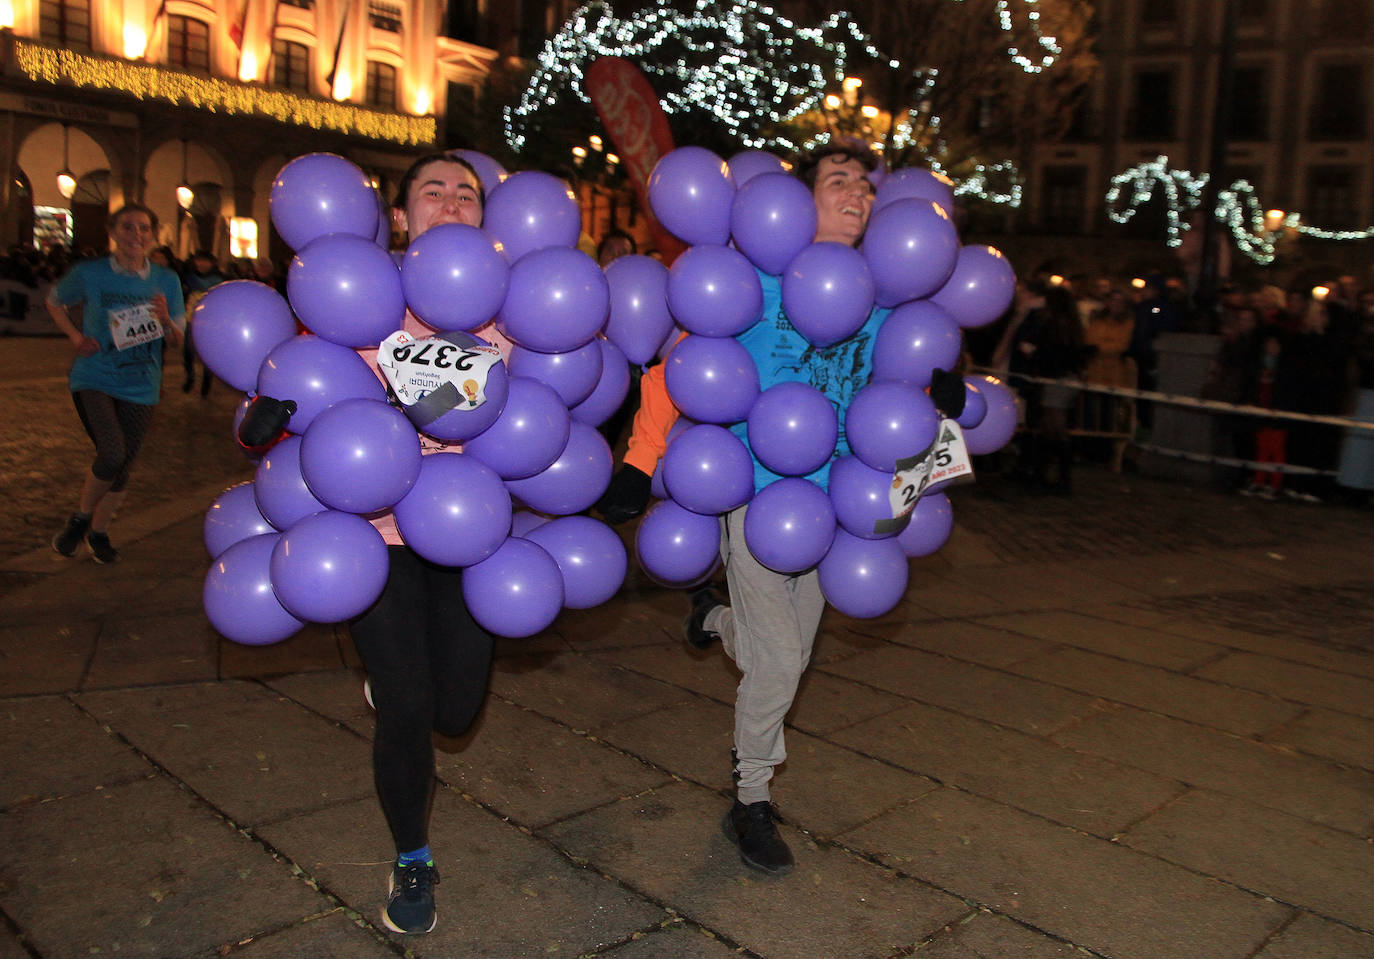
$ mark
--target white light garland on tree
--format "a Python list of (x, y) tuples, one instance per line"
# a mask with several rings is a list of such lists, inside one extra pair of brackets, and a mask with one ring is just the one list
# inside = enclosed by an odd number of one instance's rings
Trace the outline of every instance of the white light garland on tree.
[[(1200, 206), (1209, 175), (1169, 169), (1167, 156), (1160, 156), (1115, 176), (1105, 198), (1109, 217), (1117, 223), (1127, 223), (1142, 205), (1149, 201), (1158, 187), (1164, 193), (1166, 220), (1166, 244), (1176, 248), (1189, 226), (1182, 221), (1182, 215)], [(1329, 230), (1303, 225), (1297, 213), (1286, 214), (1276, 230), (1266, 227), (1265, 207), (1256, 199), (1254, 187), (1243, 179), (1233, 182), (1228, 189), (1219, 190), (1214, 214), (1217, 220), (1227, 226), (1239, 250), (1259, 265), (1268, 265), (1275, 258), (1275, 239), (1283, 228), (1317, 239), (1341, 241), (1364, 240), (1374, 237), (1374, 227), (1361, 230)], [(1130, 195), (1123, 205), (1123, 198), (1129, 186)]]

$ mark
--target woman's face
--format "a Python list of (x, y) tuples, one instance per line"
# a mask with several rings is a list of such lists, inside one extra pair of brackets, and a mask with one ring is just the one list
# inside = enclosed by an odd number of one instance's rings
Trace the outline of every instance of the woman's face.
[(453, 223), (480, 226), (482, 221), (482, 207), (477, 179), (469, 169), (459, 163), (436, 160), (421, 167), (409, 188), (405, 208), (398, 226), (407, 233), (411, 242), (429, 229), (440, 224)]
[(151, 220), (146, 213), (136, 210), (131, 210), (120, 215), (110, 230), (110, 235), (116, 252), (122, 259), (142, 261), (155, 239)]

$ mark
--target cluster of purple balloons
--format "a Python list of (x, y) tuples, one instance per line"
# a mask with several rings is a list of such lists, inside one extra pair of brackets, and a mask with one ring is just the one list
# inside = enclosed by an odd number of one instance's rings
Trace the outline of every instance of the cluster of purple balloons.
[[(680, 339), (667, 357), (665, 375), (669, 394), (682, 414), (653, 482), (659, 502), (640, 523), (635, 546), (645, 572), (664, 583), (689, 584), (709, 576), (718, 558), (718, 515), (749, 502), (745, 531), (749, 549), (762, 564), (786, 574), (817, 567), (827, 601), (852, 617), (878, 617), (897, 604), (907, 585), (907, 559), (937, 551), (953, 528), (948, 499), (936, 491), (921, 499), (904, 529), (876, 523), (894, 517), (891, 491), (898, 462), (927, 449), (936, 441), (940, 415), (925, 392), (936, 368), (951, 370), (961, 357), (962, 330), (991, 323), (1011, 304), (1015, 279), (1010, 265), (995, 248), (960, 245), (951, 216), (954, 190), (947, 178), (919, 169), (898, 170), (880, 180), (862, 246), (813, 241), (818, 217), (810, 190), (770, 154), (750, 150), (726, 160), (701, 147), (683, 147), (663, 156), (649, 179), (649, 199), (662, 225), (692, 246), (669, 269), (662, 298), (653, 298), (653, 339), (662, 328)], [(878, 331), (871, 382), (856, 393), (842, 414), (851, 454), (832, 463), (828, 493), (804, 477), (833, 459), (840, 420), (828, 398), (809, 385), (787, 381), (761, 391), (758, 369), (736, 336), (760, 320), (763, 301), (759, 273), (779, 276), (783, 306), (795, 329), (820, 348), (854, 335), (876, 306), (891, 309)], [(971, 453), (988, 453), (1007, 443), (1016, 424), (1015, 405), (1007, 388), (991, 378), (969, 377), (961, 423)], [(754, 459), (780, 477), (755, 495)], [(745, 423), (744, 441), (726, 426)]]
[[(579, 515), (604, 493), (612, 472), (611, 452), (596, 427), (620, 406), (629, 388), (629, 361), (644, 362), (667, 338), (671, 325), (647, 335), (640, 302), (645, 287), (662, 289), (667, 271), (630, 263), (613, 286), (592, 259), (576, 249), (581, 216), (564, 182), (537, 171), (508, 175), (494, 160), (472, 151), (454, 151), (476, 168), (488, 194), (482, 229), (450, 223), (427, 230), (400, 256), (389, 253), (390, 227), (385, 205), (359, 166), (332, 154), (309, 154), (286, 163), (272, 184), (272, 223), (296, 252), (287, 276), (287, 297), (255, 281), (228, 281), (208, 291), (193, 313), (196, 349), (211, 371), (239, 390), (296, 402), (284, 436), (260, 459), (254, 480), (222, 493), (207, 514), (203, 534), (214, 561), (202, 593), (210, 623), (230, 640), (260, 645), (285, 639), (306, 623), (349, 620), (371, 606), (385, 585), (389, 566), (383, 537), (366, 517), (389, 511), (405, 544), (430, 561), (465, 568), (463, 592), (474, 619), (499, 636), (528, 636), (547, 628), (563, 607), (584, 608), (609, 600), (623, 582), (628, 561), (619, 537), (602, 523)], [(507, 363), (497, 361), (486, 374), (484, 402), (425, 417), (389, 404), (385, 386), (361, 355), (401, 330), (408, 310), (435, 334), (432, 357), (486, 344), (470, 333), (491, 323), (515, 345)], [(515, 529), (513, 499), (540, 515), (541, 522)], [(422, 436), (464, 447), (421, 456)]]

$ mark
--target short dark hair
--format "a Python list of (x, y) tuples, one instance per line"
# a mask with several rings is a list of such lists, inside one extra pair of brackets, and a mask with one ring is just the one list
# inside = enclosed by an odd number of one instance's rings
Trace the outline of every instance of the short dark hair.
[(392, 203), (394, 209), (405, 210), (409, 190), (415, 181), (420, 171), (431, 163), (440, 162), (454, 163), (471, 172), (476, 182), (479, 202), (485, 209), (485, 190), (480, 176), (472, 165), (461, 157), (445, 152), (438, 152), (425, 155), (415, 160), (402, 177)]
[(623, 239), (629, 243), (631, 255), (637, 253), (637, 243), (631, 235), (623, 230), (617, 228), (610, 231), (601, 239), (596, 248), (596, 257), (599, 261), (607, 246), (612, 240)]
[(865, 143), (856, 139), (843, 139), (827, 143), (798, 155), (794, 162), (795, 175), (811, 189), (815, 188), (818, 169), (822, 160), (828, 157), (837, 157), (840, 163), (855, 159), (863, 166), (866, 172), (872, 172), (877, 168), (878, 158), (871, 148)]
[(140, 203), (129, 202), (114, 211), (107, 220), (107, 232), (113, 232), (121, 218), (130, 213), (142, 213), (148, 216), (153, 232), (157, 233), (159, 226), (159, 220), (156, 214), (148, 207)]

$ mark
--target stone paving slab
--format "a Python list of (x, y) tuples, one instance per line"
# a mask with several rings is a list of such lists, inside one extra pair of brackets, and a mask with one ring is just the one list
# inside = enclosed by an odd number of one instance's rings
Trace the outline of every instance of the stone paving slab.
[(1346, 768), (1279, 747), (1128, 707), (1119, 707), (1104, 711), (1081, 724), (1052, 737), (1057, 743), (1179, 781), (1232, 795), (1306, 819), (1357, 834), (1363, 833), (1374, 814), (1374, 772)]
[(725, 791), (732, 785), (733, 707), (697, 696), (658, 711), (634, 717), (606, 726), (597, 733), (598, 738), (677, 776), (713, 789)]
[[(394, 959), (396, 952), (378, 933), (361, 926), (346, 915), (342, 908), (338, 907), (318, 916), (308, 917), (281, 930), (265, 935), (260, 935), (245, 943), (236, 943), (231, 955), (245, 959), (370, 959)], [(220, 959), (224, 954), (219, 948), (202, 959)]]
[(1019, 661), (1042, 653), (1053, 647), (1056, 643), (1039, 640), (1017, 633), (967, 621), (912, 623), (884, 638), (890, 642), (994, 668), (1002, 668)]
[(704, 652), (689, 649), (683, 641), (673, 643), (649, 645), (632, 648), (596, 651), (593, 655), (599, 662), (623, 668), (724, 703), (733, 703), (740, 675), (718, 644)]
[(1217, 646), (1234, 650), (1242, 650), (1316, 667), (1374, 679), (1374, 660), (1367, 652), (1341, 648), (1319, 639), (1310, 639), (1299, 636), (1271, 614), (1266, 624), (1244, 629), (1234, 628), (1218, 624), (1203, 609), (1186, 618), (1174, 611), (1159, 614), (1166, 618), (1155, 628), (1166, 635), (1200, 639)]
[(1129, 830), (1121, 839), (1122, 844), (1210, 876), (1217, 876), (1253, 892), (1308, 909), (1323, 916), (1367, 929), (1374, 928), (1374, 885), (1368, 881), (1374, 874), (1374, 846), (1364, 838), (1307, 822), (1225, 795), (1201, 789), (1188, 793)]
[[(217, 636), (216, 650), (218, 675), (223, 679), (272, 677), (302, 671), (329, 670), (344, 666), (359, 667), (359, 660), (344, 630), (328, 624), (307, 624), (304, 628), (283, 642), (264, 646), (246, 646)], [(201, 616), (200, 628), (211, 635), (216, 635)]]
[(922, 959), (990, 959), (994, 957), (1015, 957), (1019, 959), (1065, 959), (1069, 957), (1082, 957), (1083, 953), (1074, 945), (1058, 940), (987, 910), (979, 910), (951, 928), (941, 932), (918, 953)]
[[(542, 840), (459, 797), (449, 788), (435, 792), (429, 837), (442, 878), (436, 892), (438, 927), (429, 936), (401, 938), (384, 933), (394, 943), (403, 944), (413, 956), (447, 959), (458, 956), (506, 957), (577, 956), (655, 929), (669, 914), (612, 880), (579, 866)], [(329, 808), (262, 828), (262, 836), (378, 930), (394, 850), (374, 798)]]
[(1286, 699), (1352, 713), (1367, 718), (1374, 718), (1374, 679), (1350, 676), (1263, 656), (1245, 653), (1236, 653), (1198, 669), (1194, 674), (1198, 677), (1266, 693)]
[(1183, 792), (1183, 785), (1173, 780), (1070, 750), (1049, 741), (924, 705), (913, 705), (881, 718), (840, 732), (831, 738), (863, 754), (875, 756), (946, 785), (963, 789), (1106, 838)]
[(881, 817), (840, 838), (843, 842), (952, 892), (1112, 959), (1246, 959), (1292, 914), (1289, 908), (1152, 857), (965, 793), (947, 788)]
[(679, 920), (654, 931), (642, 935), (630, 942), (603, 954), (610, 959), (719, 959), (739, 956), (737, 951), (710, 933), (693, 924), (688, 924)]
[(0, 818), (0, 847), (6, 850), (0, 870), (0, 909), (17, 924), (43, 959), (115, 954), (154, 956), (186, 956), (279, 928), (331, 907), (327, 901), (254, 843), (162, 776), (11, 810)]
[(824, 667), (829, 672), (865, 683), (906, 698), (934, 705), (1041, 736), (1075, 721), (1094, 709), (1094, 697), (1057, 686), (904, 647), (888, 646)]
[[(721, 833), (719, 825), (724, 805), (718, 796), (683, 782), (566, 821), (543, 832), (554, 842), (606, 873), (626, 880), (655, 900), (673, 902), (681, 914), (767, 959), (815, 959), (819, 955), (843, 956), (847, 959), (885, 959), (901, 948), (908, 948), (969, 911), (963, 902), (828, 846), (817, 846), (786, 826), (781, 828), (797, 859), (796, 871), (781, 881), (747, 873), (738, 861), (737, 850)], [(657, 868), (644, 870), (646, 860)]]
[(1339, 924), (1303, 913), (1293, 923), (1282, 930), (1256, 955), (1254, 959), (1366, 959), (1374, 954), (1374, 937)]
[(485, 706), (479, 727), (458, 739), (442, 740), (435, 765), (440, 778), (499, 814), (532, 829), (594, 807), (662, 785), (671, 780), (669, 775), (512, 704), (492, 697)]
[(73, 617), (53, 619), (44, 618), (21, 625), (0, 626), (0, 688), (8, 695), (30, 695), (62, 692), (79, 688), (88, 665), (95, 652), (101, 626), (99, 621)]
[(1010, 666), (1014, 672), (1111, 701), (1131, 705), (1245, 735), (1262, 733), (1294, 719), (1302, 710), (1297, 704), (1286, 703), (1262, 694), (1226, 686), (1192, 677), (1076, 649), (1062, 649)]
[(155, 771), (146, 762), (63, 696), (0, 700), (0, 768), (6, 771), (0, 786), (0, 809), (77, 794), (150, 777)]
[(366, 740), (315, 717), (303, 715), (300, 707), (258, 684), (233, 682), (81, 694), (76, 701), (200, 795), (212, 797), (217, 808), (241, 825), (256, 824), (373, 794), (370, 748)]
[(1114, 623), (1068, 611), (1052, 611), (1041, 613), (1027, 613), (1012, 617), (995, 617), (980, 621), (987, 626), (1079, 648), (1166, 669), (1186, 672), (1223, 654), (1224, 649), (1215, 645), (1172, 635), (1156, 630)]
[(1294, 747), (1307, 753), (1325, 757), (1374, 772), (1374, 722), (1345, 714), (1316, 708), (1307, 711), (1300, 717), (1271, 736), (1269, 741)]
[(318, 714), (350, 729), (365, 739), (371, 740), (375, 723), (375, 712), (367, 705), (363, 690), (364, 674), (359, 670), (336, 668), (337, 669), (294, 673), (265, 680), (265, 685)]
[(569, 653), (546, 656), (523, 657), (497, 660), (490, 683), (492, 692), (580, 730), (593, 730), (686, 700), (688, 694), (673, 686), (647, 678), (610, 664)]
[(218, 654), (216, 637), (205, 623), (203, 613), (174, 613), (116, 618), (106, 623), (81, 685), (84, 690), (120, 688), (129, 686), (199, 682), (218, 679)]

